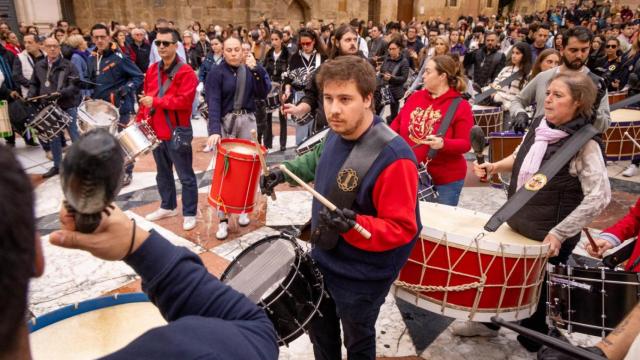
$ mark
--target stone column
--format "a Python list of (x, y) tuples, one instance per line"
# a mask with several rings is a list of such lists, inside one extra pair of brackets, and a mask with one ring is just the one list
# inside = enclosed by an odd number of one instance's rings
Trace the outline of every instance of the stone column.
[(36, 25), (41, 30), (47, 32), (49, 31), (49, 24), (54, 24), (61, 19), (61, 8), (58, 0), (14, 0), (18, 22), (22, 21), (26, 23)]

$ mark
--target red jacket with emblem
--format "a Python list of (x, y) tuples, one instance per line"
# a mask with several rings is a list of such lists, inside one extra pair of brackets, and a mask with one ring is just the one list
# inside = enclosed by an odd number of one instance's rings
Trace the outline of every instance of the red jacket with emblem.
[[(177, 71), (171, 84), (162, 97), (158, 97), (159, 90), (158, 79), (158, 69), (161, 61), (149, 66), (145, 76), (144, 87), (144, 95), (153, 97), (153, 103), (151, 108), (141, 107), (137, 117), (137, 121), (148, 119), (149, 123), (155, 132), (159, 140), (171, 140), (171, 131), (168, 126), (165, 116), (165, 110), (167, 111), (173, 128), (177, 126), (189, 127), (192, 111), (192, 106), (195, 95), (198, 82), (197, 76), (191, 67), (185, 64)], [(167, 79), (168, 74), (172, 67), (167, 71), (161, 70), (161, 82), (164, 83)], [(176, 66), (177, 62), (172, 65)]]
[[(395, 131), (411, 146), (418, 161), (425, 162), (430, 149), (429, 145), (420, 145), (428, 136), (437, 134), (440, 125), (446, 113), (454, 98), (459, 97), (460, 93), (453, 89), (449, 89), (446, 93), (434, 99), (429, 92), (425, 90), (418, 91), (408, 98), (404, 106), (390, 126)], [(463, 154), (470, 150), (470, 130), (474, 123), (472, 110), (470, 105), (466, 100), (462, 100), (459, 105), (450, 124), (444, 136), (443, 148), (439, 149), (436, 155), (428, 165), (428, 170), (433, 179), (434, 184), (441, 185), (465, 179), (467, 164)]]
[[(640, 197), (633, 208), (632, 207), (627, 215), (612, 226), (602, 231), (602, 234), (612, 234), (620, 241), (624, 242), (625, 240), (629, 240), (635, 237), (640, 237)], [(630, 268), (636, 260), (640, 257), (640, 241), (637, 241), (624, 269), (628, 271), (640, 272), (640, 264), (633, 269)]]

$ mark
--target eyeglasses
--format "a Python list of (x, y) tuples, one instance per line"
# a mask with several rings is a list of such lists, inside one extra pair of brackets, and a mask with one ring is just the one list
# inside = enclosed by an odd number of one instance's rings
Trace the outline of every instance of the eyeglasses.
[(162, 47), (160, 46), (167, 47), (176, 43), (175, 41), (171, 41), (155, 40), (154, 42), (157, 47)]
[(617, 48), (617, 45), (606, 45), (606, 48), (610, 48), (613, 49)]
[(300, 45), (304, 47), (310, 46), (314, 45), (313, 44), (312, 40), (311, 42), (300, 42)]

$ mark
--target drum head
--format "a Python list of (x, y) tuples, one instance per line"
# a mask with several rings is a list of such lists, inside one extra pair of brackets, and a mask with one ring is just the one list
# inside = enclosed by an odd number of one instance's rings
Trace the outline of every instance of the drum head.
[(102, 100), (86, 100), (81, 103), (78, 108), (78, 118), (94, 127), (107, 127), (111, 126), (119, 120), (119, 111), (111, 104)]
[(240, 254), (229, 266), (221, 277), (221, 281), (225, 283), (246, 296), (255, 303), (259, 303), (270, 295), (284, 283), (292, 270), (292, 265), (295, 264), (299, 249), (297, 245), (291, 240), (279, 237), (269, 237), (255, 243)]
[(37, 318), (28, 324), (31, 332), (29, 342), (34, 359), (92, 359), (101, 357), (120, 349), (148, 330), (166, 324), (159, 311), (142, 292), (101, 298), (86, 301), (57, 310)]
[(235, 140), (233, 141), (224, 141), (220, 143), (221, 147), (226, 150), (227, 153), (233, 153), (245, 155), (257, 155), (257, 151), (255, 146), (253, 143), (246, 141), (241, 142), (235, 141), (238, 139), (226, 139), (229, 140)]
[(631, 122), (640, 121), (640, 110), (626, 109), (619, 109), (611, 112), (611, 118), (612, 122)]

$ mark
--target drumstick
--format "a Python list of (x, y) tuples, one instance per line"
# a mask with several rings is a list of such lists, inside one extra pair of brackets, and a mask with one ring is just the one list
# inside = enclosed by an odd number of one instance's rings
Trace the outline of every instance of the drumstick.
[(627, 136), (634, 144), (634, 145), (640, 149), (640, 144), (626, 131), (625, 130), (624, 135)]
[(583, 228), (583, 230), (586, 236), (594, 251), (597, 251), (599, 247), (596, 244), (588, 229), (589, 228)]
[[(257, 138), (257, 133), (255, 129), (252, 129), (251, 132), (252, 141), (253, 141), (256, 147), (262, 168), (263, 176), (268, 178), (269, 174), (269, 170), (263, 155), (262, 150)], [(275, 191), (271, 191), (271, 197), (274, 202), (276, 200), (276, 196)]]
[[(295, 181), (309, 192), (321, 203), (331, 211), (336, 211), (337, 207), (330, 201), (325, 197), (316, 191), (309, 185), (303, 181), (296, 175), (288, 169), (286, 167), (283, 163), (278, 167)], [(371, 233), (359, 224), (355, 222), (354, 228), (357, 232), (361, 234), (365, 239), (371, 239)]]

